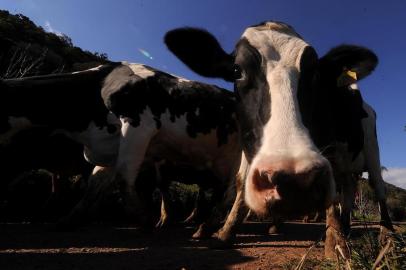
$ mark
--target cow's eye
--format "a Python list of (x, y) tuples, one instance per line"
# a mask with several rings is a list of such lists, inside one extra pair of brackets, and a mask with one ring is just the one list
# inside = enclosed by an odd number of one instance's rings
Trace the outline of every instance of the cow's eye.
[(241, 79), (242, 77), (242, 71), (240, 67), (241, 66), (235, 65), (234, 66), (234, 79), (237, 80)]

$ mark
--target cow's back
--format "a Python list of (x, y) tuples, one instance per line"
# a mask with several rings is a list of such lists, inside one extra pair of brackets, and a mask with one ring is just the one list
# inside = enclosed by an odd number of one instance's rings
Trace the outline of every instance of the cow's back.
[(0, 90), (1, 100), (0, 113), (1, 121), (0, 125), (3, 132), (11, 128), (9, 121), (10, 118), (17, 119), (25, 119), (33, 125), (37, 125), (63, 129), (70, 131), (80, 131), (88, 127), (89, 123), (93, 121), (101, 126), (106, 122), (105, 118), (107, 111), (102, 101), (100, 93), (102, 83), (105, 77), (116, 65), (110, 64), (86, 71), (66, 74), (60, 74), (13, 79), (9, 79), (1, 81)]

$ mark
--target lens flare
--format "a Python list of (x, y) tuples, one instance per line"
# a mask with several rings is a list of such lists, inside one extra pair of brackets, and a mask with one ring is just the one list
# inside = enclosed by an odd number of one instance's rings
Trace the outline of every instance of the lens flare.
[(153, 58), (150, 54), (150, 53), (143, 49), (140, 48), (138, 49), (141, 54), (143, 54), (143, 55), (151, 60), (153, 60)]

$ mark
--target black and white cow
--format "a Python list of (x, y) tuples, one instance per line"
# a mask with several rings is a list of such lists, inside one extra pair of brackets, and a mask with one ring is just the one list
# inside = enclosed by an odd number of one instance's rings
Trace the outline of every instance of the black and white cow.
[[(358, 177), (364, 172), (368, 172), (368, 181), (375, 193), (376, 198), (379, 204), (379, 208), (381, 216), (381, 230), (380, 239), (383, 243), (387, 235), (386, 231), (393, 231), (393, 226), (388, 211), (386, 201), (386, 193), (382, 176), (379, 149), (377, 138), (376, 125), (376, 114), (371, 106), (364, 102), (362, 106), (367, 115), (362, 121), (363, 141), (363, 147), (356, 157), (352, 157), (353, 153), (348, 150), (348, 145), (345, 145), (341, 142), (336, 145), (336, 153), (329, 159), (337, 161), (333, 164), (335, 179), (341, 180), (338, 183), (342, 198), (340, 200), (342, 203), (342, 219), (345, 233), (349, 235), (350, 225), (350, 218), (355, 198), (357, 187)], [(357, 85), (353, 83), (351, 91), (358, 91)]]
[[(33, 126), (45, 126), (64, 133), (85, 146), (85, 156), (88, 161), (97, 166), (89, 182), (90, 187), (84, 198), (61, 224), (78, 222), (87, 216), (87, 209), (92, 208), (116, 178), (123, 180), (126, 205), (129, 211), (137, 212), (140, 218), (147, 216), (134, 188), (141, 165), (151, 166), (161, 160), (168, 160), (176, 166), (188, 166), (198, 170), (210, 170), (224, 189), (234, 179), (241, 153), (235, 118), (235, 99), (232, 93), (214, 86), (182, 79), (140, 64), (114, 63), (83, 72), (0, 81), (0, 92), (3, 102), (0, 111), (1, 131), (0, 142), (4, 143), (20, 130), (27, 129)], [(199, 234), (205, 234), (203, 228)]]
[[(341, 46), (319, 59), (314, 49), (297, 34), (292, 27), (280, 22), (265, 22), (246, 29), (232, 54), (226, 53), (212, 35), (203, 30), (191, 28), (183, 28), (172, 30), (166, 34), (165, 41), (169, 49), (194, 71), (204, 76), (217, 77), (234, 82), (237, 99), (237, 115), (240, 128), (241, 142), (245, 157), (241, 163), (238, 180), (236, 201), (224, 227), (218, 232), (218, 239), (228, 242), (233, 235), (236, 225), (245, 215), (244, 202), (257, 213), (264, 214), (269, 212), (290, 213), (298, 213), (321, 208), (327, 209), (326, 255), (333, 258), (337, 244), (349, 257), (336, 203), (336, 181), (340, 187), (343, 179), (334, 179), (338, 171), (336, 161), (341, 154), (338, 145), (343, 142), (352, 159), (362, 148), (362, 133), (361, 120), (364, 116), (361, 97), (348, 92), (348, 86), (353, 82), (346, 74), (356, 74), (360, 80), (374, 70), (377, 60), (376, 56), (367, 49), (355, 46)], [(346, 108), (337, 98), (345, 99), (352, 106), (350, 111), (356, 113), (347, 119), (353, 127), (351, 132), (343, 131), (338, 133), (333, 119), (340, 111), (335, 110), (337, 105)], [(383, 194), (382, 186), (377, 184), (378, 193)], [(326, 151), (333, 154), (324, 156)], [(333, 157), (331, 163), (327, 158)]]

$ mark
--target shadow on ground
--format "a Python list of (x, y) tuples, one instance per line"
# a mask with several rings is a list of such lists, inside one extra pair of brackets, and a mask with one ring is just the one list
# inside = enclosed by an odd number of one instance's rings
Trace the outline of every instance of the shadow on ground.
[(47, 226), (42, 225), (14, 224), (1, 224), (0, 229), (0, 270), (37, 269), (110, 269), (114, 270), (125, 269), (226, 269), (231, 265), (239, 264), (253, 259), (236, 250), (210, 250), (204, 242), (190, 240), (189, 237), (193, 232), (192, 228), (172, 228), (165, 231), (149, 234), (142, 233), (135, 228), (96, 226), (90, 226), (74, 232), (52, 232), (47, 230)]

